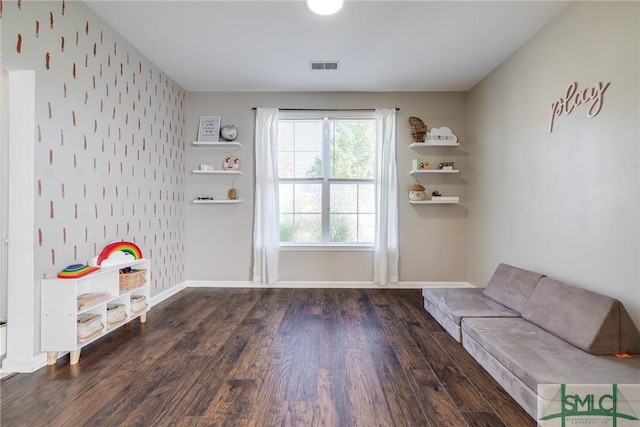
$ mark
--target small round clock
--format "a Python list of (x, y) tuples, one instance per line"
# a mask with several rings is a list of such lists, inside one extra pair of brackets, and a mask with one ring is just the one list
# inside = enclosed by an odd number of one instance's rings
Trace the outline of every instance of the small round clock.
[(226, 125), (221, 128), (221, 129), (220, 133), (222, 137), (223, 138), (228, 141), (233, 141), (237, 138), (238, 132), (235, 126), (233, 125)]

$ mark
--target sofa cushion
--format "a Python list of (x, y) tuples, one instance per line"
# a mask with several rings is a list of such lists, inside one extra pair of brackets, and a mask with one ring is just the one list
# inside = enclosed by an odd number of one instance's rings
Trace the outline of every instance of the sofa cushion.
[(425, 288), (422, 292), (425, 304), (425, 308), (446, 331), (460, 343), (462, 337), (460, 327), (462, 318), (467, 317), (518, 317), (518, 314), (487, 297), (483, 295), (483, 289), (479, 288)]
[(603, 356), (589, 354), (522, 318), (465, 318), (462, 323), (463, 343), (467, 347), (465, 340), (472, 339), (501, 364), (535, 392), (538, 384), (613, 384), (640, 384), (640, 357), (621, 359), (611, 355)]
[(484, 290), (485, 295), (517, 313), (521, 313), (522, 309), (539, 281), (544, 275), (526, 270), (506, 264), (499, 264)]
[(624, 307), (619, 301), (601, 294), (571, 286), (549, 278), (543, 278), (534, 291), (522, 311), (522, 317), (570, 343), (592, 354), (636, 353), (640, 353), (640, 336)]
[(432, 303), (441, 311), (447, 314), (459, 326), (463, 317), (518, 317), (520, 315), (493, 300), (485, 296), (482, 288), (430, 288), (422, 290), (424, 298)]

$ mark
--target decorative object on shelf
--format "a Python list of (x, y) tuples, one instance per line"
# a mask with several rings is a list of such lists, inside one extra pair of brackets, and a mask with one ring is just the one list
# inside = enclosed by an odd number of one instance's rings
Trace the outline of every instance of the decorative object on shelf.
[(233, 141), (237, 138), (238, 134), (237, 128), (233, 125), (226, 125), (221, 128), (220, 133), (220, 134), (224, 140), (229, 141)]
[(441, 195), (438, 190), (434, 190), (432, 193), (432, 197), (437, 197), (441, 196)]
[(240, 166), (240, 159), (234, 156), (228, 156), (230, 157), (225, 158), (223, 162), (223, 169), (226, 170), (234, 171), (239, 170)]
[(134, 289), (141, 286), (145, 284), (146, 280), (146, 269), (141, 269), (137, 270), (130, 267), (125, 267), (127, 268), (120, 269), (119, 280), (119, 289), (124, 291)]
[(197, 141), (202, 142), (218, 142), (219, 138), (220, 128), (220, 116), (200, 116), (198, 131), (198, 137)]
[(67, 267), (58, 273), (57, 278), (66, 278), (70, 279), (82, 277), (90, 273), (99, 269), (99, 267), (95, 266), (90, 266), (86, 264), (75, 264)]
[(413, 201), (420, 201), (425, 199), (425, 187), (421, 185), (418, 181), (415, 181), (414, 183), (409, 186), (409, 199)]
[(205, 164), (201, 164), (200, 166), (200, 170), (203, 171), (208, 171), (206, 172), (214, 171), (215, 169), (214, 165)]
[(412, 162), (412, 170), (416, 171), (417, 170), (429, 170), (431, 167), (429, 162), (420, 160), (421, 159), (413, 159)]
[(439, 169), (446, 171), (450, 171), (454, 170), (454, 162), (443, 162), (439, 164)]
[(232, 187), (228, 192), (228, 199), (232, 200), (236, 200), (237, 198), (237, 191), (235, 187)]
[(93, 265), (98, 266), (116, 265), (142, 259), (142, 252), (138, 246), (133, 242), (121, 241), (118, 241), (107, 244), (93, 261)]
[(214, 200), (214, 197), (210, 196), (200, 196), (196, 197), (196, 200)]
[(409, 122), (411, 129), (411, 134), (415, 142), (419, 142), (420, 143), (425, 142), (425, 137), (427, 134), (427, 127), (421, 119), (416, 117), (410, 117)]
[(426, 143), (445, 145), (453, 145), (457, 144), (457, 136), (453, 134), (452, 130), (447, 127), (442, 127), (438, 128), (433, 128), (427, 133), (426, 138)]

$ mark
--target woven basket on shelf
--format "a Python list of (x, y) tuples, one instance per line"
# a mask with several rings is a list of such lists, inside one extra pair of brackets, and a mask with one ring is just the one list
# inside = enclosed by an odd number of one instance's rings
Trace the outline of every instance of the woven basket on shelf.
[(130, 273), (120, 273), (119, 278), (119, 290), (128, 290), (136, 288), (142, 286), (146, 281), (146, 269), (139, 269), (141, 270), (136, 270)]
[(409, 122), (411, 129), (411, 134), (415, 142), (425, 142), (426, 138), (427, 131), (428, 131), (427, 127), (422, 120), (416, 117), (410, 117)]

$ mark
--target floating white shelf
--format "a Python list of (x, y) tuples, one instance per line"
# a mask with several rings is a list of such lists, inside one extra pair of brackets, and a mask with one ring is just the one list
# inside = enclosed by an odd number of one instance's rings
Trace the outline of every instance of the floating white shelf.
[(461, 145), (458, 143), (453, 143), (447, 142), (435, 143), (431, 142), (429, 143), (413, 143), (408, 146), (411, 148), (434, 147), (455, 147)]
[(411, 175), (418, 174), (456, 174), (460, 172), (459, 170), (446, 170), (434, 169), (432, 170), (415, 170), (410, 172)]
[(235, 204), (240, 203), (244, 200), (240, 199), (231, 200), (227, 199), (222, 199), (204, 200), (200, 200), (196, 199), (192, 201), (195, 204)]
[(241, 144), (237, 142), (230, 142), (226, 141), (220, 142), (209, 142), (193, 141), (193, 145), (197, 146), (210, 147), (224, 147), (228, 148), (235, 147), (242, 148)]
[(415, 201), (408, 201), (412, 204), (420, 205), (439, 204), (458, 204), (459, 202), (459, 197), (450, 196), (446, 196), (443, 198), (432, 198), (431, 200)]
[(227, 175), (225, 174), (232, 175), (242, 175), (242, 172), (233, 170), (232, 171), (220, 170), (207, 171), (205, 170), (193, 170), (194, 175), (195, 174), (212, 174)]

